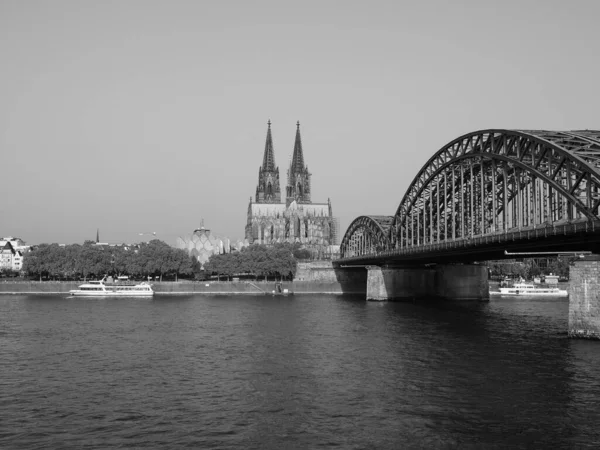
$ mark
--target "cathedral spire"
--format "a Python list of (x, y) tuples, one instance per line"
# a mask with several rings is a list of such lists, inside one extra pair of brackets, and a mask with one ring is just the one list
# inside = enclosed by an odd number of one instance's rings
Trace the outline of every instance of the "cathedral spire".
[(274, 171), (276, 167), (275, 162), (273, 145), (271, 131), (271, 123), (270, 118), (268, 122), (268, 127), (266, 140), (264, 153), (263, 160), (262, 171)]
[(300, 124), (297, 120), (297, 127), (294, 147), (291, 166), (291, 172), (296, 173), (304, 170), (304, 161), (302, 145), (301, 137), (300, 132)]
[(279, 175), (279, 169), (275, 164), (274, 149), (271, 131), (271, 121), (269, 120), (262, 166), (259, 169), (259, 178), (256, 193), (256, 203), (277, 203), (281, 201), (281, 197)]
[(305, 166), (300, 131), (300, 124), (298, 120), (293, 154), (288, 173), (288, 184), (286, 190), (286, 203), (289, 205), (292, 201), (296, 201), (298, 203), (311, 203), (310, 186), (310, 174), (307, 167)]

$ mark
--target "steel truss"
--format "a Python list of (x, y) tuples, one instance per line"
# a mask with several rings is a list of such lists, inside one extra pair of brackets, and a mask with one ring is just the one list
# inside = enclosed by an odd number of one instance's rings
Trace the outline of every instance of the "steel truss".
[[(415, 177), (404, 196), (387, 230), (388, 250), (413, 248), (417, 246), (472, 239), (478, 237), (597, 219), (600, 205), (600, 131), (576, 131), (566, 132), (511, 130), (483, 130), (467, 134), (454, 140), (435, 153)], [(369, 221), (363, 216), (356, 219), (347, 230), (341, 245), (341, 257), (355, 256), (357, 251), (364, 251), (363, 255), (374, 253), (369, 236), (378, 236), (377, 221)], [(379, 238), (380, 244), (387, 241)]]
[(394, 220), (394, 216), (360, 216), (353, 221), (346, 232), (340, 247), (344, 252), (342, 255), (346, 257), (357, 256), (367, 254), (374, 254), (390, 249), (389, 233), (390, 227)]

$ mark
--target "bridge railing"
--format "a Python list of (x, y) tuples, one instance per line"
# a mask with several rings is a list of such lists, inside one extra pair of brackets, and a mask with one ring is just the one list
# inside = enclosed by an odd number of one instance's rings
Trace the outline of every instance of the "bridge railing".
[(590, 221), (574, 222), (556, 225), (525, 229), (513, 230), (505, 231), (467, 238), (448, 240), (442, 242), (426, 244), (370, 253), (366, 254), (339, 258), (344, 261), (351, 261), (360, 260), (370, 257), (402, 256), (444, 250), (453, 250), (463, 248), (469, 248), (494, 243), (513, 242), (519, 240), (537, 239), (543, 237), (562, 235), (571, 235), (579, 233), (589, 233), (600, 232), (600, 220), (595, 221)]

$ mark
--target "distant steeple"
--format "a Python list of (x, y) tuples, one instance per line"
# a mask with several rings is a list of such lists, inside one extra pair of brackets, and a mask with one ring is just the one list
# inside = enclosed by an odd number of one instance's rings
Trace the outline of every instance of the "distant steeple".
[(304, 170), (304, 161), (300, 129), (299, 130), (300, 124), (297, 120), (297, 127), (293, 152), (291, 167), (291, 172), (296, 173)]
[(274, 152), (271, 131), (271, 122), (269, 119), (268, 123), (268, 127), (266, 140), (264, 153), (263, 160), (262, 171), (274, 171), (276, 167), (275, 162)]
[(259, 176), (255, 200), (258, 203), (278, 203), (281, 201), (281, 197), (279, 175), (279, 169), (275, 164), (274, 149), (271, 131), (271, 121), (269, 120), (262, 166), (259, 169)]
[(210, 236), (210, 230), (205, 228), (204, 224), (204, 220), (205, 219), (201, 218), (200, 227), (194, 230), (194, 234), (201, 235), (203, 234), (208, 236), (209, 234)]
[(300, 131), (300, 123), (298, 121), (292, 158), (288, 172), (288, 183), (286, 189), (286, 204), (288, 205), (295, 200), (298, 203), (311, 203), (310, 174), (307, 167), (305, 166)]
[(100, 242), (99, 237), (99, 228), (97, 228), (97, 230), (96, 243), (99, 243)]

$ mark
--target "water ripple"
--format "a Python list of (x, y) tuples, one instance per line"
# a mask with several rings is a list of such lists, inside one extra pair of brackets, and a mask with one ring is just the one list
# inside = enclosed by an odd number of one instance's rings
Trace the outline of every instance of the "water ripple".
[(567, 301), (493, 299), (490, 303), (368, 303), (352, 297), (304, 296), (288, 298), (185, 296), (152, 300), (73, 300), (55, 296), (0, 296), (0, 365), (0, 447), (14, 449), (188, 448), (301, 449), (311, 448), (374, 449), (421, 448), (593, 448), (600, 440), (600, 373), (600, 344), (566, 339), (568, 305)]

